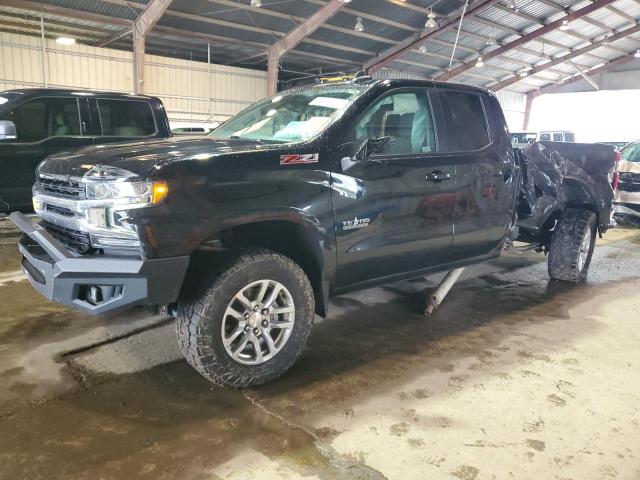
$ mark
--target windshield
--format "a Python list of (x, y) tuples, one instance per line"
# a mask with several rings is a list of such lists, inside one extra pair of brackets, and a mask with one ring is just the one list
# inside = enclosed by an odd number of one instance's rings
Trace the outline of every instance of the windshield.
[(216, 139), (244, 139), (285, 143), (306, 141), (323, 131), (343, 113), (358, 95), (364, 91), (363, 87), (349, 85), (345, 86), (326, 88), (310, 88), (303, 90), (292, 90), (261, 101), (250, 107), (225, 123), (209, 135)]
[(621, 151), (621, 159), (627, 161), (632, 162), (636, 162), (636, 163), (640, 162), (640, 143), (635, 143), (627, 146)]

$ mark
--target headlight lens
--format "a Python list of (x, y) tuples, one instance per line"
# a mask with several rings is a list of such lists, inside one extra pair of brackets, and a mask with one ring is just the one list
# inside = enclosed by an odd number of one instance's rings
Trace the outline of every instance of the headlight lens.
[(142, 204), (147, 204), (152, 203), (153, 189), (153, 182), (105, 181), (90, 181), (86, 183), (86, 195), (88, 199), (95, 200), (126, 200), (125, 203)]

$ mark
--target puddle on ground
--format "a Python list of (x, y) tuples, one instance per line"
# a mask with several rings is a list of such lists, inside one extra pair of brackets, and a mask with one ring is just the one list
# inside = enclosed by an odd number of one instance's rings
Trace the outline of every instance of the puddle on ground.
[[(288, 426), (253, 405), (241, 392), (217, 388), (209, 384), (182, 361), (127, 377), (49, 402), (41, 406), (0, 419), (0, 459), (0, 478), (44, 478), (59, 477), (79, 479), (143, 478), (212, 478), (205, 473), (231, 459), (240, 451), (255, 450), (284, 466), (293, 467), (299, 472), (325, 479), (350, 478), (339, 469), (340, 459), (333, 461), (319, 452), (312, 435), (299, 428)], [(364, 475), (362, 479), (376, 477)]]

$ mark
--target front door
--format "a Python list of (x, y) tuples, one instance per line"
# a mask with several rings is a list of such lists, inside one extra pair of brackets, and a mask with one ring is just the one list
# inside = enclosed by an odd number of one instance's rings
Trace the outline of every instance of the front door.
[(36, 166), (48, 155), (77, 148), (92, 143), (92, 138), (82, 134), (78, 98), (68, 97), (34, 98), (19, 105), (1, 119), (13, 121), (16, 126), (17, 136), (16, 140), (0, 142), (0, 199), (2, 199), (2, 208), (9, 211), (18, 210), (31, 210), (31, 192), (35, 177)]
[(344, 140), (358, 146), (368, 138), (389, 137), (387, 147), (363, 161), (352, 163), (345, 159), (332, 175), (332, 186), (336, 228), (338, 275), (337, 284), (339, 288), (413, 271), (423, 270), (447, 262), (453, 237), (454, 168), (439, 156), (437, 146), (431, 103), (427, 89), (410, 88), (391, 91), (377, 100), (355, 121)]

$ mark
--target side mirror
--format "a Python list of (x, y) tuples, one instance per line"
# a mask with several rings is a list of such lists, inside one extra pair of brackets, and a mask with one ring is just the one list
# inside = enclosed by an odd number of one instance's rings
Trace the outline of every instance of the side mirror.
[(5, 140), (13, 140), (17, 139), (17, 133), (15, 124), (11, 121), (7, 120), (0, 120), (0, 141)]
[[(367, 160), (372, 154), (382, 152), (390, 142), (391, 138), (389, 135), (384, 137), (375, 137), (367, 138), (356, 150), (353, 156), (344, 157), (341, 162), (343, 171), (347, 170), (356, 163)], [(349, 144), (345, 144), (344, 147), (353, 146), (353, 142), (349, 142)]]
[(373, 137), (369, 138), (363, 142), (357, 150), (354, 156), (354, 161), (363, 161), (369, 158), (370, 155), (381, 152), (386, 148), (390, 141), (391, 137), (389, 135), (384, 137)]

